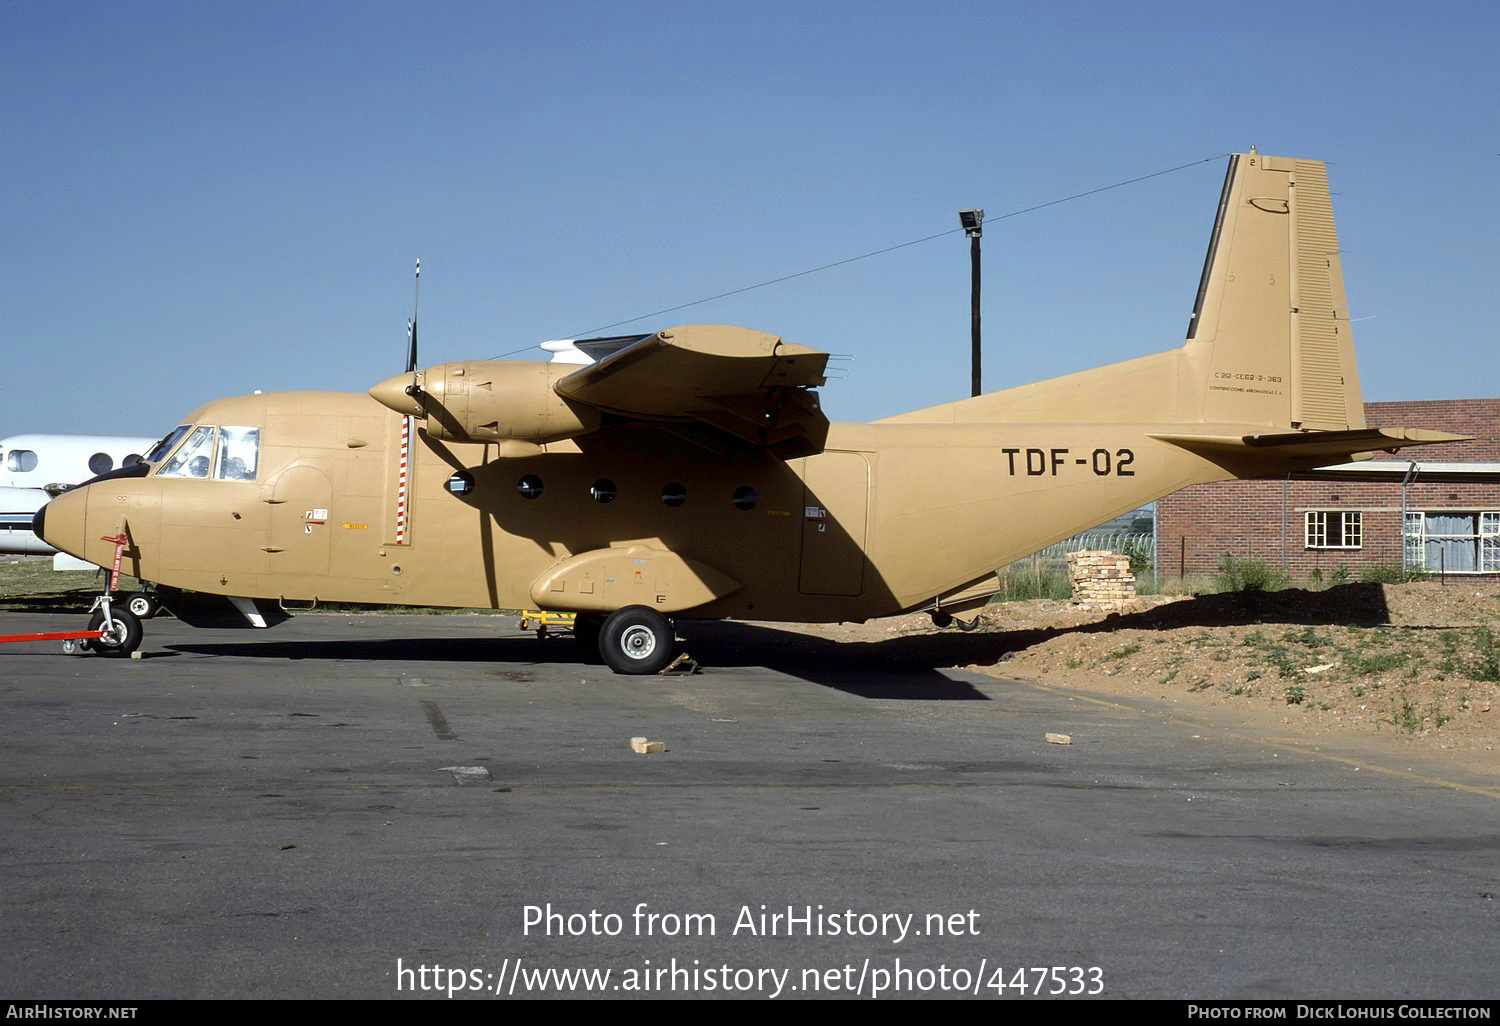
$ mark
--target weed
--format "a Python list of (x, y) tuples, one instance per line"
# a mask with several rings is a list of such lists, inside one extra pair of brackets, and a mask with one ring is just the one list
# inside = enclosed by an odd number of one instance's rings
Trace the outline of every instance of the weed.
[(1122, 659), (1141, 651), (1141, 645), (1132, 643), (1112, 652), (1108, 653), (1104, 658), (1108, 660)]
[(1223, 590), (1231, 592), (1263, 592), (1284, 588), (1287, 583), (1287, 574), (1272, 568), (1265, 560), (1253, 557), (1236, 557), (1226, 553), (1219, 563), (1219, 577)]
[(1396, 584), (1408, 583), (1427, 579), (1430, 575), (1424, 570), (1404, 568), (1397, 562), (1387, 564), (1375, 564), (1364, 567), (1360, 572), (1360, 581), (1365, 583)]
[(1422, 720), (1407, 695), (1403, 692), (1398, 699), (1392, 699), (1392, 714), (1390, 719), (1379, 721), (1389, 723), (1407, 733), (1415, 733), (1421, 726)]
[(1305, 692), (1303, 688), (1299, 686), (1288, 686), (1284, 692), (1286, 704), (1291, 705), (1298, 705), (1302, 704), (1305, 698)]
[(1368, 676), (1403, 667), (1409, 658), (1408, 653), (1400, 651), (1380, 651), (1368, 656), (1356, 653), (1346, 653), (1345, 664), (1353, 673)]
[(1319, 648), (1331, 644), (1332, 640), (1330, 636), (1318, 633), (1314, 627), (1309, 626), (1300, 631), (1287, 631), (1283, 636), (1284, 640), (1303, 645), (1312, 648)]
[(1475, 656), (1471, 661), (1467, 661), (1463, 668), (1465, 675), (1476, 681), (1496, 682), (1500, 680), (1500, 640), (1491, 628), (1484, 626), (1478, 628), (1473, 632), (1472, 639)]

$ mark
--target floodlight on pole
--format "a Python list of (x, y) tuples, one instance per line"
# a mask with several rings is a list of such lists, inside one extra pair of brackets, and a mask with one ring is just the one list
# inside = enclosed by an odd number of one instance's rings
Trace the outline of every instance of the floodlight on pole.
[(980, 244), (984, 214), (983, 209), (971, 208), (959, 210), (960, 225), (971, 242), (971, 338), (972, 350), (971, 395), (976, 396), (981, 395), (981, 352), (980, 297), (981, 267)]

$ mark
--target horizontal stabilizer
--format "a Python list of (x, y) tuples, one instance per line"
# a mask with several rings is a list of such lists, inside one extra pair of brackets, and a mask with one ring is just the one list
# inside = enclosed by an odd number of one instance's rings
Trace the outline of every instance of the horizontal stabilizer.
[(1468, 440), (1466, 436), (1431, 430), (1402, 428), (1388, 429), (1365, 428), (1337, 431), (1294, 432), (1229, 436), (1186, 434), (1151, 434), (1153, 438), (1171, 443), (1200, 454), (1221, 453), (1236, 453), (1247, 456), (1262, 455), (1266, 457), (1329, 462), (1356, 454), (1383, 450), (1394, 451), (1405, 447)]

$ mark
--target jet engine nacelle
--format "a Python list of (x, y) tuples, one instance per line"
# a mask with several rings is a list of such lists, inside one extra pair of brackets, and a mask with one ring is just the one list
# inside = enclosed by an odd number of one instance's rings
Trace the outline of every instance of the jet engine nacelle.
[(520, 442), (538, 444), (558, 441), (597, 430), (601, 417), (599, 410), (563, 399), (553, 388), (555, 381), (578, 367), (530, 361), (461, 361), (431, 367), (418, 374), (418, 396), (410, 396), (411, 375), (398, 375), (371, 389), (370, 395), (397, 412), (425, 418), (426, 433), (436, 439), (458, 442)]

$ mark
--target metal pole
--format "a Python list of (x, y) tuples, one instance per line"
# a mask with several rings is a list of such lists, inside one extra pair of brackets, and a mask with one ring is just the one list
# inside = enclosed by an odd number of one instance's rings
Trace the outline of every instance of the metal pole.
[(981, 280), (981, 261), (980, 238), (977, 234), (971, 237), (971, 325), (972, 347), (972, 396), (981, 395), (981, 307), (980, 302)]
[(1399, 535), (1401, 547), (1401, 563), (1403, 571), (1411, 569), (1411, 561), (1408, 554), (1408, 526), (1407, 521), (1408, 513), (1407, 488), (1411, 481), (1415, 479), (1417, 472), (1417, 462), (1409, 459), (1409, 466), (1401, 481), (1401, 519)]

